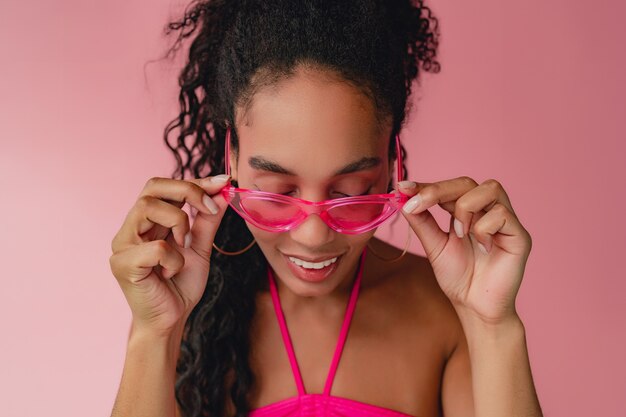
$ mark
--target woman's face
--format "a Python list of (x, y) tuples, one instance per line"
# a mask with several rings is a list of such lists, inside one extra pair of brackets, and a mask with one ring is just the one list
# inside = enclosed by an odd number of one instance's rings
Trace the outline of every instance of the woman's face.
[[(379, 132), (372, 102), (353, 86), (329, 77), (326, 73), (310, 69), (301, 69), (292, 77), (270, 87), (263, 88), (255, 94), (246, 115), (240, 107), (236, 112), (236, 128), (239, 139), (239, 152), (237, 162), (231, 152), (232, 177), (240, 187), (288, 195), (312, 201), (318, 201), (362, 194), (386, 193), (391, 173), (387, 149), (391, 126)], [(249, 228), (274, 271), (277, 279), (297, 296), (311, 297), (344, 293), (350, 289), (362, 250), (375, 231), (354, 235), (338, 233), (327, 226), (315, 213), (294, 229), (280, 233), (267, 232), (248, 223)], [(324, 276), (313, 281), (305, 279), (313, 275), (320, 275), (318, 270), (296, 265), (289, 257), (312, 261), (338, 258), (330, 267), (324, 268)], [(347, 168), (350, 172), (336, 175)]]

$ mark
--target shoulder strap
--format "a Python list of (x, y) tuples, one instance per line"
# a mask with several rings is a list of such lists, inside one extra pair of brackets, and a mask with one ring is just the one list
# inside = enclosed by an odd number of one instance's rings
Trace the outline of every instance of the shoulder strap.
[[(338, 364), (345, 342), (355, 307), (358, 294), (365, 256), (366, 250), (364, 250), (361, 256), (356, 278), (353, 285), (349, 302), (346, 311), (339, 338), (324, 388), (324, 395), (328, 396), (330, 392)], [(270, 290), (276, 315), (278, 320), (283, 340), (288, 356), (298, 391), (299, 396), (306, 395), (305, 389), (290, 337), (281, 305), (273, 274), (270, 266), (268, 264), (268, 278), (270, 285)]]
[(359, 290), (367, 246), (362, 253), (359, 265), (357, 269), (357, 276), (353, 283), (351, 294), (344, 318), (338, 342), (334, 354), (326, 381), (323, 396), (329, 396), (338, 364), (343, 350), (355, 308)]
[(268, 263), (268, 277), (270, 284), (270, 289), (274, 307), (279, 324), (284, 344), (286, 348), (287, 352), (298, 391), (299, 396), (306, 394), (302, 378), (299, 369), (292, 344), (283, 313), (271, 268)]

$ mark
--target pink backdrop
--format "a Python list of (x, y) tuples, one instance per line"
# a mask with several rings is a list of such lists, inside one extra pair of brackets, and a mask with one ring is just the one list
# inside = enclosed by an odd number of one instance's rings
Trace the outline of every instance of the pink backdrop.
[[(462, 2), (441, 0), (432, 5), (443, 32), (440, 48), (441, 74), (425, 75), (416, 110), (403, 136), (409, 151), (409, 168), (412, 180), (432, 182), (467, 174), (480, 182), (492, 177), (503, 183), (518, 215), (533, 237), (533, 246), (517, 305), (526, 329), (536, 387), (546, 416), (623, 416), (626, 407), (625, 314), (626, 284), (620, 262), (624, 249), (624, 167), (625, 61), (623, 45), (626, 3), (618, 1), (540, 0), (507, 3), (497, 0)], [(3, 416), (109, 416), (122, 371), (131, 312), (109, 268), (110, 242), (148, 177), (169, 176), (174, 163), (161, 138), (163, 125), (174, 115), (176, 100), (176, 67), (162, 63), (147, 66), (144, 80), (143, 63), (160, 55), (169, 41), (161, 39), (161, 30), (170, 13), (180, 8), (169, 1), (3, 1), (0, 5), (0, 153), (2, 289), (0, 363), (0, 402)], [(400, 222), (379, 232), (399, 246), (405, 242), (405, 224)], [(447, 227), (447, 214), (437, 208), (438, 219)], [(411, 250), (423, 254), (416, 237)]]

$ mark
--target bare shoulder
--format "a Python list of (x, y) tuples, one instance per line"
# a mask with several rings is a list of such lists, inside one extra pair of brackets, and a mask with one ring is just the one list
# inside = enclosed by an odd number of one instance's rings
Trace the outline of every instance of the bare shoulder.
[[(454, 350), (463, 331), (457, 314), (449, 299), (441, 289), (438, 283), (431, 265), (426, 257), (407, 252), (403, 258), (396, 262), (385, 262), (379, 258), (375, 263), (379, 266), (374, 269), (384, 270), (385, 280), (385, 286), (394, 300), (402, 306), (401, 310), (407, 321), (414, 323), (422, 332), (425, 328), (435, 340), (440, 341), (443, 355), (447, 359)], [(392, 259), (403, 253), (401, 249), (377, 239), (373, 239), (372, 246), (380, 256), (386, 259)]]

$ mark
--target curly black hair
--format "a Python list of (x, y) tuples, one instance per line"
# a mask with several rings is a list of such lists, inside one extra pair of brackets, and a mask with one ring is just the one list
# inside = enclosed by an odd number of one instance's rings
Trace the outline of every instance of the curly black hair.
[[(421, 70), (437, 73), (441, 68), (435, 57), (439, 40), (438, 20), (421, 0), (211, 0), (190, 2), (179, 20), (168, 22), (164, 31), (168, 35), (176, 31), (177, 37), (165, 56), (173, 56), (188, 38), (194, 36), (188, 49), (188, 59), (178, 78), (180, 113), (165, 128), (164, 141), (176, 158), (177, 167), (171, 178), (184, 179), (186, 170), (195, 178), (224, 173), (224, 142), (227, 125), (232, 127), (232, 147), (236, 152), (238, 142), (234, 117), (236, 106), (246, 107), (257, 90), (290, 76), (299, 65), (313, 66), (331, 72), (360, 90), (374, 103), (379, 121), (392, 120), (392, 130), (389, 142), (389, 158), (395, 158), (394, 138), (403, 125), (411, 103), (407, 103), (414, 80), (420, 81)], [(255, 381), (249, 362), (251, 321), (255, 313), (255, 294), (268, 288), (265, 276), (267, 261), (257, 244), (248, 251), (236, 257), (225, 256), (213, 250), (207, 286), (202, 298), (185, 323), (175, 385), (176, 397), (184, 417), (221, 416), (226, 414), (227, 393), (236, 409), (236, 417), (249, 414), (248, 394)], [(227, 208), (214, 242), (228, 252), (246, 247), (253, 238), (245, 223), (232, 209)]]

